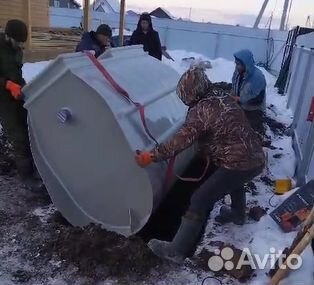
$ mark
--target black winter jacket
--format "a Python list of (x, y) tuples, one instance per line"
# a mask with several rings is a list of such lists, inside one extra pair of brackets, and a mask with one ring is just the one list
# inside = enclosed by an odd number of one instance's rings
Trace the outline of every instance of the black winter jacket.
[(140, 18), (137, 28), (133, 33), (131, 38), (130, 41), (130, 45), (143, 45), (144, 47), (144, 51), (148, 52), (150, 56), (152, 56), (159, 60), (162, 60), (162, 53), (161, 44), (158, 32), (154, 30), (150, 19), (150, 28), (148, 32), (146, 34), (142, 31), (141, 26), (141, 21), (142, 19)]
[(10, 95), (6, 89), (5, 91), (5, 85), (7, 80), (13, 81), (15, 83), (24, 86), (25, 82), (22, 75), (22, 69), (23, 63), (22, 65), (23, 53), (21, 47), (16, 47), (9, 41), (7, 41), (4, 34), (0, 32), (0, 96), (6, 94)]

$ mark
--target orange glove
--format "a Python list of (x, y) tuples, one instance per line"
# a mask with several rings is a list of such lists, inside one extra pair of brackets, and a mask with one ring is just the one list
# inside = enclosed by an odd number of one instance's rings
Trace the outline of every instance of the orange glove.
[(136, 152), (135, 159), (139, 166), (144, 167), (148, 166), (150, 164), (153, 162), (153, 156), (151, 152), (143, 151), (139, 151), (138, 149)]
[(19, 100), (21, 95), (21, 86), (9, 80), (7, 81), (6, 82), (6, 90), (8, 90), (11, 94), (13, 98), (14, 96), (14, 99)]

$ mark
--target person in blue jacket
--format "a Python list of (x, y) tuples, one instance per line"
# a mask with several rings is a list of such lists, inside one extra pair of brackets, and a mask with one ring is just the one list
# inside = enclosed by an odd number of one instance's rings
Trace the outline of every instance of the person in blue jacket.
[(106, 49), (106, 48), (110, 46), (112, 34), (112, 30), (109, 26), (105, 24), (101, 24), (97, 29), (96, 32), (94, 31), (84, 33), (80, 42), (77, 46), (76, 48), (76, 52), (85, 51), (94, 51), (95, 53), (95, 57), (99, 57)]
[(264, 120), (266, 104), (266, 82), (265, 77), (261, 71), (256, 67), (253, 55), (250, 50), (242, 50), (234, 54), (236, 67), (233, 75), (232, 82), (232, 94), (239, 103), (246, 114), (248, 119), (250, 122), (253, 129), (257, 132), (263, 136), (265, 131), (264, 124)]

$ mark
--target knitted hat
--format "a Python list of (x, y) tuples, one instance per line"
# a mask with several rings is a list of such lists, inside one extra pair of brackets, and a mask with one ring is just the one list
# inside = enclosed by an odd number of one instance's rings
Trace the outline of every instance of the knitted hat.
[(17, 42), (25, 42), (27, 41), (28, 33), (26, 24), (23, 21), (14, 19), (13, 20), (9, 20), (6, 25), (5, 32), (5, 33), (8, 37), (12, 38)]
[(102, 24), (97, 28), (96, 33), (97, 34), (101, 34), (110, 38), (112, 37), (112, 30), (109, 26), (105, 24)]

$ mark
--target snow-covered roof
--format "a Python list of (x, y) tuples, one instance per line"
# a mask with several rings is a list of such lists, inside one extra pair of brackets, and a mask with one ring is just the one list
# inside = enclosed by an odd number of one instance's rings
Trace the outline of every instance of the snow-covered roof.
[(107, 11), (106, 7), (110, 7), (110, 11), (111, 9), (113, 13), (114, 12), (118, 13), (120, 10), (120, 4), (118, 0), (95, 0), (95, 1), (93, 5), (93, 9), (98, 11), (101, 6), (103, 11)]
[(79, 7), (81, 7), (81, 5), (78, 1), (74, 0), (72, 0), (73, 3)]
[(150, 14), (157, 17), (158, 12), (162, 12), (166, 15), (167, 15), (169, 19), (175, 19), (175, 18), (167, 9), (162, 7), (157, 7), (159, 8), (154, 9)]

